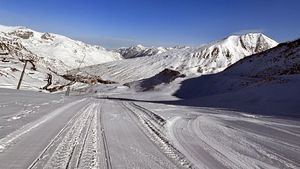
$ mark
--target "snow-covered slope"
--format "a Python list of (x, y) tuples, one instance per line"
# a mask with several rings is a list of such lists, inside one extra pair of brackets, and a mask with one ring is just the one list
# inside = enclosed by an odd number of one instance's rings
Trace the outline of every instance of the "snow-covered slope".
[(25, 47), (19, 42), (12, 38), (3, 36), (0, 36), (0, 86), (8, 88), (16, 88), (18, 82), (23, 68), (24, 66), (25, 60), (29, 60), (25, 72), (22, 85), (22, 89), (39, 90), (47, 85), (47, 79), (51, 78), (51, 85), (64, 85), (70, 82), (65, 80), (48, 69), (49, 63), (44, 61), (43, 58), (39, 57), (33, 53)]
[[(274, 48), (261, 53), (250, 56), (241, 60), (225, 70), (217, 74), (203, 76), (183, 81), (181, 86), (175, 94), (176, 96), (186, 100), (187, 104), (207, 107), (207, 106), (227, 108), (253, 113), (268, 114), (299, 116), (300, 108), (299, 104), (300, 100), (300, 44), (300, 39), (292, 42), (283, 43)], [(193, 101), (188, 99), (196, 99)]]
[[(258, 54), (250, 56), (241, 60), (228, 68), (224, 71), (220, 73), (212, 75), (203, 76), (192, 79), (190, 79), (183, 83), (183, 85), (178, 93), (178, 96), (191, 97), (203, 96), (227, 92), (254, 85), (269, 83), (274, 82), (280, 82), (284, 83), (286, 81), (284, 79), (290, 75), (300, 74), (300, 40), (296, 40), (296, 41), (279, 44), (278, 46), (274, 48)], [(195, 87), (189, 86), (191, 85)]]
[(115, 51), (119, 53), (126, 59), (135, 58), (139, 57), (150, 56), (163, 53), (174, 49), (178, 49), (189, 48), (189, 47), (182, 46), (170, 47), (167, 48), (163, 47), (147, 47), (140, 45), (136, 45), (138, 46), (134, 46), (127, 48), (120, 48)]
[(300, 39), (293, 41), (279, 44), (276, 48), (266, 51), (262, 53), (245, 58), (226, 70), (227, 74), (238, 75), (245, 77), (245, 76), (249, 77), (258, 78), (266, 78), (270, 77), (287, 75), (300, 74)]
[(237, 61), (245, 57), (271, 48), (277, 45), (277, 42), (260, 33), (250, 33), (239, 36), (230, 36), (222, 40), (196, 48), (177, 48), (155, 55), (117, 61), (86, 67), (79, 70), (72, 71), (71, 73), (77, 73), (82, 75), (86, 74), (99, 76), (104, 79), (114, 81), (121, 83), (125, 83), (147, 78), (151, 77), (168, 68), (184, 73), (188, 75), (193, 74), (199, 75), (203, 74), (218, 73)]
[(139, 92), (150, 91), (154, 91), (160, 87), (160, 85), (162, 85), (170, 83), (176, 79), (182, 77), (180, 78), (186, 77), (182, 74), (180, 74), (180, 72), (169, 69), (166, 69), (152, 77), (145, 79), (144, 79), (137, 81), (131, 82), (124, 85), (130, 87), (128, 88), (133, 88), (134, 90)]
[(1, 36), (4, 36), (12, 38), (15, 41), (20, 43), (29, 50), (36, 55), (42, 58), (46, 62), (51, 63), (52, 70), (63, 73), (67, 70), (74, 69), (80, 67), (112, 61), (121, 59), (120, 54), (107, 50), (102, 47), (89, 45), (79, 41), (73, 40), (67, 37), (61, 35), (49, 33), (43, 33), (39, 32), (23, 27), (14, 27), (0, 26)]
[(51, 87), (58, 86), (63, 86), (71, 82), (58, 75), (65, 74), (68, 70), (84, 66), (122, 59), (121, 58), (120, 54), (110, 51), (98, 46), (93, 46), (85, 44), (82, 42), (73, 40), (63, 36), (55, 34), (37, 32), (27, 28), (21, 27), (15, 27), (1, 26), (0, 24), (0, 87), (16, 88), (22, 70), (24, 65), (24, 59), (31, 60), (28, 64), (27, 67), (22, 85), (22, 89), (32, 89), (36, 90), (44, 87), (51, 81)]
[[(7, 85), (15, 86), (23, 65), (19, 60), (25, 55), (33, 58), (35, 66), (39, 68), (33, 71), (44, 74), (27, 81), (24, 77), (25, 83), (32, 84), (37, 78), (40, 82), (34, 85), (41, 87), (48, 83), (44, 81), (49, 79), (49, 74), (53, 77), (64, 74), (78, 75), (81, 77), (90, 77), (112, 82), (125, 83), (135, 81), (152, 77), (166, 69), (171, 69), (187, 75), (199, 75), (219, 72), (244, 57), (277, 46), (276, 42), (262, 34), (256, 33), (252, 33), (240, 36), (231, 36), (219, 41), (196, 48), (185, 47), (163, 48), (147, 48), (140, 45), (130, 48), (117, 51), (119, 52), (108, 51), (102, 47), (89, 45), (68, 38), (60, 35), (48, 33), (40, 33), (24, 27), (14, 27), (0, 26), (0, 35), (2, 43), (17, 49), (7, 53), (3, 47), (2, 53), (3, 59), (14, 58), (8, 62), (2, 61), (1, 73), (7, 75), (5, 80), (0, 81)], [(17, 68), (18, 71), (13, 72), (10, 68)], [(133, 58), (123, 60), (121, 54), (126, 58)], [(59, 84), (61, 81), (53, 82)], [(17, 64), (14, 67), (11, 63)], [(8, 77), (13, 75), (14, 78)], [(82, 69), (77, 68), (82, 67)]]

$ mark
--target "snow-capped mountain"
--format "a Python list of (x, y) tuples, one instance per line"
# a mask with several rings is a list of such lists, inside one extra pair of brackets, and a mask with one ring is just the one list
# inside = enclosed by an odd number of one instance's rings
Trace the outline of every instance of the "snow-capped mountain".
[(63, 85), (69, 83), (61, 77), (50, 71), (48, 65), (50, 63), (43, 61), (43, 59), (30, 51), (19, 42), (14, 39), (9, 37), (1, 36), (0, 39), (0, 86), (10, 88), (16, 88), (18, 82), (23, 68), (26, 60), (28, 61), (23, 82), (21, 87), (24, 88), (34, 90), (38, 90), (44, 87), (48, 84), (47, 80), (51, 80), (51, 86), (56, 84)]
[(136, 45), (138, 46), (134, 46), (127, 48), (120, 48), (116, 50), (115, 51), (119, 53), (123, 56), (123, 58), (127, 59), (140, 57), (149, 56), (160, 54), (174, 49), (178, 49), (189, 48), (189, 47), (182, 46), (168, 47), (146, 47), (142, 45)]
[(65, 74), (68, 70), (90, 65), (111, 61), (118, 60), (122, 58), (118, 53), (107, 50), (99, 46), (94, 46), (86, 44), (82, 42), (73, 40), (64, 36), (50, 33), (40, 33), (24, 27), (16, 27), (0, 26), (0, 86), (4, 87), (15, 88), (17, 84), (24, 65), (24, 60), (30, 60), (26, 68), (24, 79), (22, 84), (23, 88), (37, 89), (44, 88), (47, 84), (51, 83), (51, 85), (47, 87), (55, 87), (64, 86), (70, 83), (70, 82), (59, 75)]
[(61, 35), (50, 33), (43, 33), (39, 32), (23, 27), (14, 27), (0, 26), (0, 36), (10, 37), (14, 41), (22, 44), (26, 48), (36, 55), (42, 58), (43, 61), (51, 63), (52, 70), (62, 73), (67, 70), (74, 69), (80, 67), (107, 62), (111, 61), (120, 60), (121, 58), (120, 54), (107, 50), (102, 47), (98, 46), (89, 45), (79, 41), (73, 40), (67, 37)]
[(189, 55), (199, 58), (201, 58), (201, 67), (198, 67), (197, 72), (204, 73), (204, 74), (215, 73), (219, 72), (223, 70), (234, 63), (247, 56), (261, 52), (274, 47), (279, 44), (265, 35), (261, 33), (249, 33), (247, 34), (238, 36), (236, 35), (230, 36), (220, 41), (209, 44), (199, 48), (190, 50)]
[(219, 41), (215, 42), (196, 48), (176, 48), (154, 55), (122, 60), (86, 67), (79, 70), (74, 70), (70, 73), (83, 75), (85, 74), (94, 75), (102, 78), (103, 79), (109, 80), (121, 83), (125, 83), (147, 78), (151, 77), (157, 74), (167, 68), (178, 71), (187, 75), (195, 74), (198, 75), (216, 73), (221, 71), (244, 57), (269, 49), (277, 45), (278, 43), (266, 36), (260, 33), (251, 33), (238, 36), (237, 35), (231, 36)]
[[(276, 47), (268, 50), (245, 58), (232, 65), (222, 72), (216, 74), (198, 77), (193, 79), (188, 80), (184, 82), (181, 88), (176, 95), (180, 97), (185, 97), (189, 98), (212, 95), (234, 91), (253, 86), (260, 86), (267, 85), (271, 83), (280, 83), (288, 83), (295, 74), (299, 76), (300, 72), (300, 39), (295, 41), (280, 44)], [(197, 86), (201, 86), (201, 88), (195, 87)]]
[(266, 51), (262, 53), (245, 58), (241, 60), (237, 63), (231, 67), (229, 67), (226, 71), (228, 74), (237, 75), (244, 77), (244, 76), (256, 78), (270, 78), (278, 76), (300, 74), (300, 39), (293, 41), (279, 44), (276, 48)]
[[(118, 52), (113, 51), (109, 51), (101, 47), (89, 45), (82, 42), (73, 40), (64, 36), (50, 33), (42, 33), (23, 27), (14, 27), (0, 26), (1, 58), (1, 79), (2, 86), (15, 86), (21, 71), (24, 64), (23, 58), (32, 60), (29, 65), (23, 83), (34, 84), (35, 88), (43, 88), (48, 84), (51, 77), (51, 86), (57, 85), (64, 86), (70, 83), (75, 76), (84, 78), (81, 82), (88, 81), (110, 83), (126, 83), (148, 78), (152, 77), (166, 69), (177, 71), (182, 74), (191, 75), (199, 75), (220, 72), (232, 64), (246, 56), (264, 51), (277, 45), (277, 42), (260, 33), (252, 33), (239, 36), (230, 36), (222, 40), (195, 48), (188, 47), (158, 48), (153, 47), (149, 48), (140, 45), (125, 49), (119, 49)], [(128, 59), (122, 59), (123, 57)]]
[(205, 107), (219, 107), (219, 108), (251, 113), (272, 115), (289, 116), (294, 116), (299, 117), (300, 108), (299, 104), (300, 100), (299, 96), (300, 92), (300, 40), (280, 44), (276, 47), (260, 53), (245, 58), (239, 61), (220, 73), (202, 76), (185, 80), (181, 84), (179, 88), (175, 93), (176, 96), (184, 100), (184, 104)]

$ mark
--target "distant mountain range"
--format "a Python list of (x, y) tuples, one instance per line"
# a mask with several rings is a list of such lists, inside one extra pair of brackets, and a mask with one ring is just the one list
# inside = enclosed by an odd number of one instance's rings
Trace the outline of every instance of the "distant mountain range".
[(83, 83), (118, 83), (122, 84), (152, 77), (167, 69), (176, 71), (187, 76), (187, 78), (200, 75), (216, 73), (221, 71), (243, 58), (247, 56), (265, 51), (278, 45), (277, 42), (260, 33), (251, 33), (243, 35), (234, 35), (215, 42), (197, 47), (181, 47), (179, 46), (166, 48), (164, 47), (145, 47), (141, 45), (127, 48), (122, 48), (111, 51), (107, 50), (100, 46), (89, 45), (82, 42), (71, 39), (61, 35), (50, 33), (42, 33), (23, 27), (16, 27), (0, 26), (0, 86), (3, 87), (15, 88), (24, 64), (24, 60), (30, 60), (24, 77), (23, 88), (39, 90), (42, 88), (48, 90), (53, 91), (61, 89), (68, 85), (74, 85), (75, 81)]
[(222, 40), (198, 47), (194, 48), (190, 47), (174, 48), (158, 48), (158, 49), (139, 46), (127, 48), (119, 49), (120, 53), (124, 55), (125, 53), (125, 58), (132, 58), (112, 62), (89, 66), (81, 69), (71, 71), (72, 74), (77, 74), (83, 76), (91, 75), (120, 83), (126, 83), (151, 77), (157, 74), (167, 68), (178, 71), (189, 76), (190, 75), (198, 75), (216, 73), (221, 71), (241, 59), (247, 56), (258, 53), (276, 46), (278, 43), (266, 36), (260, 33), (250, 33), (239, 36), (230, 36)]
[(139, 57), (150, 56), (163, 53), (168, 51), (176, 49), (179, 49), (190, 48), (185, 46), (166, 47), (146, 47), (142, 45), (136, 45), (138, 46), (134, 46), (127, 48), (120, 48), (114, 51), (120, 53), (123, 57), (125, 59), (135, 58)]

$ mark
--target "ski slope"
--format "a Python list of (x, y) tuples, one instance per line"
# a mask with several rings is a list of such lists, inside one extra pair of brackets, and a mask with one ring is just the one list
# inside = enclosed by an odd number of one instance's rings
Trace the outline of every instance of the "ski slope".
[[(212, 108), (196, 108), (184, 106), (160, 104), (152, 101), (146, 102), (133, 101), (110, 98), (102, 98), (98, 95), (76, 96), (66, 97), (57, 94), (53, 95), (31, 92), (4, 89), (0, 89), (2, 95), (7, 97), (0, 97), (0, 168), (124, 168), (259, 168), (300, 168), (300, 151), (299, 136), (300, 122), (296, 119), (289, 119), (277, 117), (268, 117)], [(136, 98), (144, 98), (138, 94)]]

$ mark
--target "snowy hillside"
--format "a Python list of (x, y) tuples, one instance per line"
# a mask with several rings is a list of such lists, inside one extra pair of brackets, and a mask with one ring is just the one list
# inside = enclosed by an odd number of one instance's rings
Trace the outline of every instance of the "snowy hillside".
[[(220, 73), (212, 75), (204, 76), (196, 78), (190, 80), (189, 85), (195, 83), (195, 86), (201, 86), (205, 88), (211, 88), (211, 90), (201, 90), (203, 89), (198, 87), (196, 88), (186, 87), (187, 90), (195, 91), (191, 93), (189, 92), (183, 91), (183, 94), (189, 94), (190, 97), (209, 95), (217, 93), (224, 92), (251, 85), (256, 85), (262, 83), (276, 82), (277, 80), (281, 80), (288, 75), (300, 74), (300, 40), (296, 40), (296, 41), (279, 44), (278, 46), (274, 48), (258, 54), (250, 56), (241, 60), (235, 64), (231, 66), (224, 71)], [(182, 91), (184, 87), (183, 85)]]
[(0, 86), (8, 88), (16, 88), (18, 82), (20, 77), (20, 75), (25, 63), (25, 60), (30, 60), (28, 61), (22, 85), (22, 89), (39, 90), (45, 87), (50, 82), (53, 88), (53, 85), (60, 85), (60, 86), (68, 84), (69, 82), (65, 80), (61, 77), (49, 70), (51, 65), (47, 62), (43, 61), (42, 57), (39, 57), (33, 53), (25, 47), (19, 42), (9, 37), (1, 36), (0, 39)]
[(9, 27), (0, 25), (0, 87), (14, 88), (16, 87), (22, 70), (24, 65), (24, 60), (32, 60), (28, 63), (27, 67), (22, 85), (23, 89), (39, 90), (48, 84), (52, 84), (46, 88), (64, 86), (71, 83), (67, 80), (66, 80), (59, 75), (65, 74), (68, 70), (84, 66), (122, 59), (118, 53), (108, 51), (101, 47), (88, 45), (78, 41), (73, 40), (63, 36), (55, 34), (37, 32), (23, 27)]
[[(71, 82), (63, 78), (69, 77), (69, 80), (79, 77), (84, 78), (81, 82), (87, 81), (111, 83), (116, 82), (122, 84), (152, 77), (166, 69), (174, 70), (187, 75), (199, 75), (219, 72), (239, 60), (249, 55), (260, 52), (278, 45), (276, 42), (262, 34), (256, 33), (252, 33), (240, 36), (231, 36), (219, 41), (196, 48), (184, 47), (162, 48), (149, 48), (139, 45), (134, 47), (119, 49), (118, 52), (110, 51), (98, 46), (94, 46), (85, 44), (60, 35), (49, 33), (42, 33), (23, 27), (14, 27), (0, 26), (0, 38), (2, 46), (1, 51), (1, 86), (16, 86), (19, 77), (24, 64), (23, 57), (32, 59), (30, 63), (34, 68), (27, 68), (26, 75), (24, 79), (24, 83), (35, 88), (42, 88), (48, 84), (54, 85), (65, 86)], [(60, 75), (67, 75), (62, 78)], [(132, 59), (122, 59), (123, 57)]]
[(189, 48), (189, 47), (182, 46), (170, 47), (167, 48), (163, 47), (147, 47), (140, 45), (136, 45), (138, 46), (134, 46), (127, 48), (120, 48), (115, 51), (121, 54), (123, 58), (127, 59), (140, 57), (149, 56), (160, 54), (168, 51), (176, 49), (180, 49)]
[(195, 74), (197, 75), (215, 73), (219, 72), (246, 56), (261, 52), (277, 45), (277, 42), (260, 33), (251, 33), (240, 36), (230, 36), (222, 40), (196, 48), (177, 48), (155, 55), (117, 61), (86, 67), (79, 70), (74, 70), (70, 73), (84, 75), (86, 74), (99, 76), (104, 79), (121, 83), (125, 83), (147, 78), (151, 77), (168, 68), (178, 71), (187, 75)]
[(193, 101), (186, 101), (190, 104), (227, 108), (253, 113), (257, 113), (299, 116), (300, 107), (298, 103), (300, 102), (299, 97), (300, 91), (299, 87), (300, 83), (300, 39), (292, 42), (283, 43), (272, 49), (266, 51), (243, 59), (220, 73), (216, 74), (203, 76), (183, 81), (181, 87), (175, 94), (178, 97), (185, 99), (191, 99), (200, 98)]
[(245, 77), (245, 76), (257, 78), (263, 78), (279, 76), (287, 75), (300, 74), (300, 39), (291, 42), (281, 43), (275, 48), (253, 56), (243, 59), (236, 64), (226, 70), (227, 74), (238, 75)]
[(87, 66), (121, 59), (121, 56), (117, 53), (110, 51), (108, 51), (102, 47), (89, 45), (79, 41), (76, 41), (61, 35), (49, 33), (43, 33), (39, 32), (23, 27), (14, 27), (0, 26), (1, 36), (9, 37), (20, 43), (29, 50), (36, 55), (42, 58), (43, 61), (51, 63), (51, 67), (56, 71), (61, 72), (65, 72), (66, 70), (78, 68), (80, 66)]
[(158, 89), (160, 86), (161, 85), (170, 83), (173, 81), (177, 78), (182, 78), (186, 76), (182, 74), (180, 74), (180, 72), (169, 69), (166, 69), (152, 77), (128, 83), (125, 84), (125, 86), (127, 86), (130, 88), (132, 88), (139, 92), (146, 91), (155, 91), (157, 87)]

